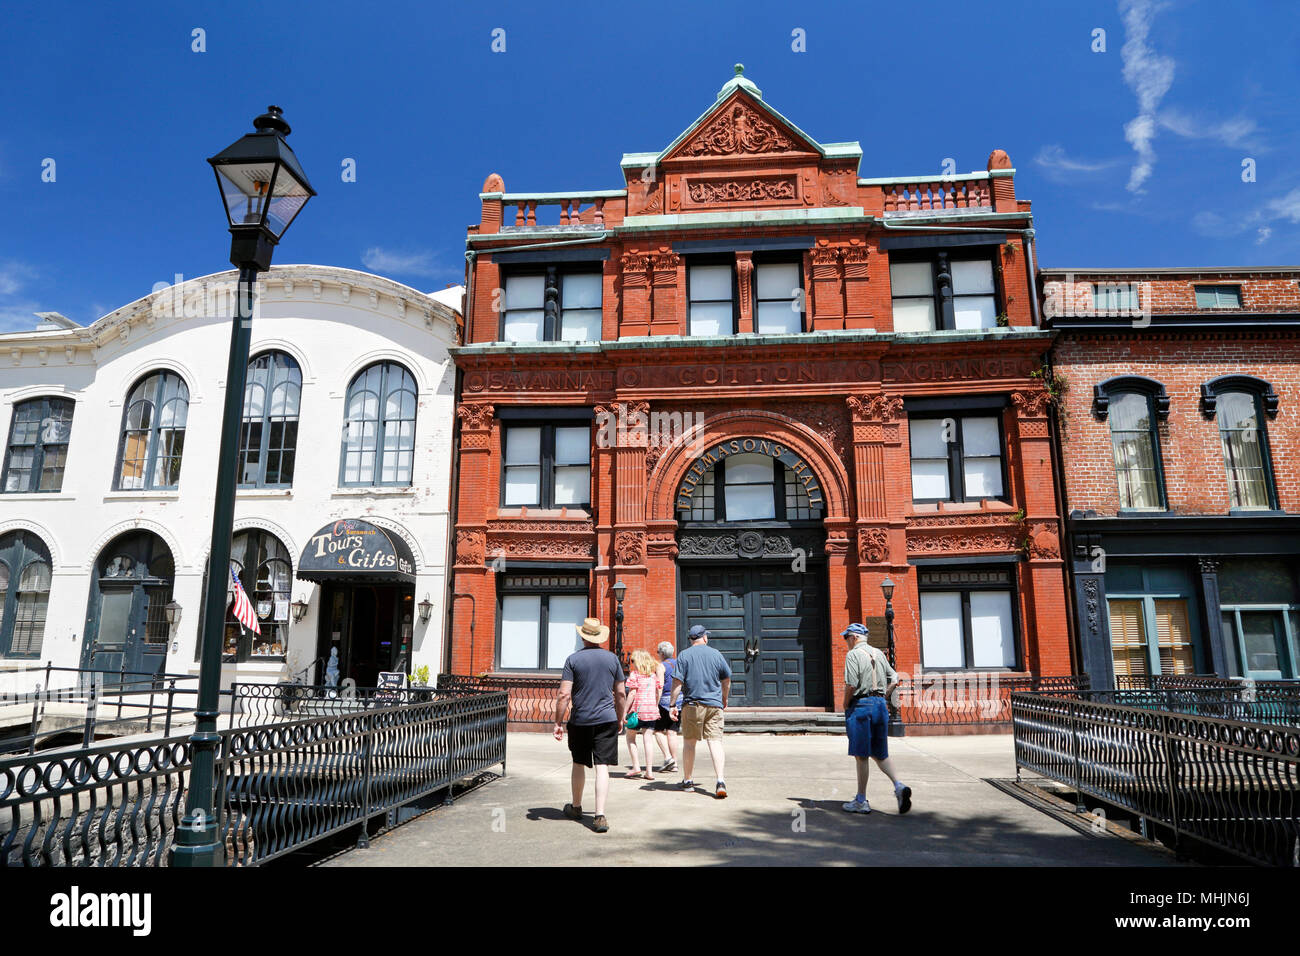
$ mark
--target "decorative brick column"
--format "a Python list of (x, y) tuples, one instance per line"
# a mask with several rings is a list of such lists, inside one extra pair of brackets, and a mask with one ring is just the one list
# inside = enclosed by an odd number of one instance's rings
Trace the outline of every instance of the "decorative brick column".
[[(460, 478), (453, 569), (454, 595), (471, 595), (473, 599), (453, 596), (453, 631), (450, 637), (452, 649), (451, 671), (457, 674), (478, 674), (489, 670), (493, 667), (494, 641), (489, 637), (495, 630), (495, 581), (486, 564), (486, 519), (490, 495), (497, 486), (491, 475), (494, 405), (487, 403), (463, 403), (456, 408), (460, 424)], [(471, 605), (474, 626), (471, 634)]]
[(874, 320), (870, 308), (870, 292), (868, 284), (868, 248), (861, 240), (855, 239), (842, 250), (845, 291), (845, 314), (844, 327), (850, 329), (874, 328)]
[(684, 269), (681, 258), (667, 247), (663, 247), (649, 257), (651, 270), (653, 306), (651, 316), (650, 335), (676, 335), (685, 334), (683, 301), (684, 291), (681, 286), (680, 277)]
[(844, 328), (844, 311), (840, 250), (826, 244), (826, 240), (820, 240), (811, 253), (813, 288), (813, 330)]
[(621, 331), (624, 336), (646, 336), (650, 335), (651, 313), (650, 290), (650, 255), (632, 250), (621, 257), (622, 275), (622, 301), (623, 313), (621, 323)]
[(1030, 581), (1021, 581), (1020, 593), (1024, 596), (1025, 619), (1023, 628), (1027, 669), (1040, 676), (1071, 674), (1060, 523), (1056, 514), (1048, 417), (1051, 395), (1042, 388), (1012, 392), (1012, 401), (1017, 436), (1018, 474), (1012, 479), (1020, 491), (1024, 510), (1025, 546), (1029, 560), (1021, 567), (1021, 575), (1029, 575)]
[(752, 284), (753, 270), (752, 251), (737, 251), (735, 255), (736, 259), (736, 271), (739, 302), (738, 332), (743, 334), (755, 332), (754, 315), (754, 300)]

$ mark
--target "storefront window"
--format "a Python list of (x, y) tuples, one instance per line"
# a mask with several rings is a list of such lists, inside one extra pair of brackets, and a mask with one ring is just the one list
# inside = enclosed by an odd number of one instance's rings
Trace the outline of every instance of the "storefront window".
[(1111, 644), (1116, 677), (1159, 675), (1184, 675), (1197, 673), (1198, 641), (1190, 579), (1183, 568), (1171, 566), (1117, 565), (1108, 568), (1107, 581)]
[(288, 639), (292, 569), (288, 553), (278, 538), (266, 532), (252, 530), (238, 533), (232, 541), (231, 562), (258, 620), (260, 635), (240, 624), (233, 612), (233, 601), (227, 606), (223, 655), (228, 662), (283, 658)]
[(1283, 560), (1227, 560), (1222, 562), (1218, 576), (1223, 632), (1231, 676), (1259, 679), (1288, 679), (1300, 677), (1300, 588), (1295, 569)]
[(498, 619), (498, 667), (502, 670), (561, 670), (566, 658), (581, 646), (576, 629), (588, 614), (587, 575), (571, 573), (530, 573), (506, 575), (501, 582), (500, 612)]
[(925, 669), (961, 669), (978, 668), (1015, 669), (1017, 661), (1014, 606), (1011, 569), (979, 569), (922, 571), (920, 578), (922, 664)]

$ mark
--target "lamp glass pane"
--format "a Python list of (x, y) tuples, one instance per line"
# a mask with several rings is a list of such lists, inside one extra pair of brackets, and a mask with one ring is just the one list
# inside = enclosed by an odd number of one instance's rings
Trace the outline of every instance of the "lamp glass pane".
[(253, 163), (227, 164), (215, 167), (229, 219), (232, 225), (257, 224), (262, 221), (268, 195), (267, 191), (276, 164), (269, 162)]

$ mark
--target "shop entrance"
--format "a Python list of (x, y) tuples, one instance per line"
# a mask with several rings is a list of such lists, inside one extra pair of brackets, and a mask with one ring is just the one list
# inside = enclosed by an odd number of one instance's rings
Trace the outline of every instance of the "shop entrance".
[(324, 683), (326, 665), (332, 649), (338, 648), (339, 682), (351, 678), (357, 687), (376, 687), (380, 671), (407, 671), (409, 667), (413, 601), (413, 589), (395, 585), (344, 585), (326, 584), (322, 589), (318, 639), (319, 682)]

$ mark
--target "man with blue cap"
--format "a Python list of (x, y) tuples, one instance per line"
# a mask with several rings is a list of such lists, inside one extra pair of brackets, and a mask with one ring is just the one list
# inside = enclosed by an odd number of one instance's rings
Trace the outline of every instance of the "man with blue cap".
[(678, 654), (670, 698), (670, 717), (681, 720), (683, 744), (682, 767), (684, 778), (679, 785), (683, 790), (694, 791), (696, 786), (692, 778), (697, 742), (704, 739), (716, 773), (715, 798), (722, 799), (728, 795), (724, 775), (724, 753), (722, 741), (724, 729), (724, 713), (728, 700), (732, 676), (731, 668), (723, 655), (708, 645), (708, 630), (702, 625), (696, 624), (689, 629), (690, 646)]
[(857, 792), (854, 800), (843, 804), (844, 811), (864, 814), (872, 812), (865, 795), (872, 758), (893, 783), (899, 814), (907, 813), (911, 806), (911, 789), (898, 780), (888, 752), (888, 737), (889, 715), (886, 699), (898, 685), (898, 675), (882, 652), (868, 643), (869, 630), (861, 623), (852, 623), (841, 633), (849, 647), (845, 665), (844, 708), (850, 755), (856, 759)]

